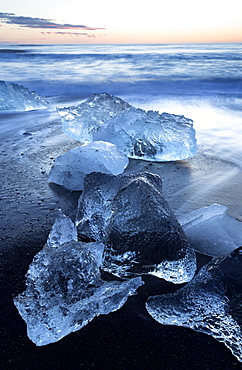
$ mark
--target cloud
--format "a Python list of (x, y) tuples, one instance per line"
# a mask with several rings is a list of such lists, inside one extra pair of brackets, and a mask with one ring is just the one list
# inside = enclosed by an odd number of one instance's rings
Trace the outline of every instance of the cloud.
[(53, 34), (64, 35), (74, 36), (72, 35), (79, 37), (77, 36), (82, 36), (91, 37), (95, 38), (95, 35), (86, 33), (74, 32), (62, 32), (58, 31), (60, 32), (40, 32), (45, 35), (47, 34), (49, 35)]
[(77, 30), (95, 30), (106, 29), (104, 28), (97, 28), (89, 27), (85, 25), (61, 24), (55, 22), (51, 20), (42, 18), (37, 18), (22, 16), (18, 16), (13, 13), (4, 13), (0, 12), (0, 20), (2, 23), (20, 26), (21, 27), (39, 29), (56, 29)]

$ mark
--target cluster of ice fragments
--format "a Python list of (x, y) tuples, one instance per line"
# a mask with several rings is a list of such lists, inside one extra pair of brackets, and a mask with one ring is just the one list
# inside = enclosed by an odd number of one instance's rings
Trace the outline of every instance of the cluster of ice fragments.
[(55, 163), (49, 174), (49, 181), (61, 185), (70, 190), (83, 190), (85, 175), (92, 172), (97, 172), (108, 173), (116, 175), (122, 173), (129, 163), (128, 158), (123, 153), (119, 151), (115, 145), (107, 142), (95, 141), (96, 142), (89, 143), (73, 149), (55, 159)]
[[(184, 159), (193, 155), (196, 149), (196, 141), (192, 121), (180, 116), (136, 109), (120, 99), (104, 93), (93, 95), (77, 107), (57, 109), (61, 116), (64, 132), (85, 144), (57, 158), (48, 179), (72, 190), (83, 190), (77, 209), (76, 225), (67, 217), (60, 213), (55, 222), (43, 250), (36, 255), (27, 272), (26, 290), (14, 299), (14, 303), (27, 324), (28, 336), (38, 346), (54, 342), (83, 327), (96, 316), (109, 313), (120, 308), (126, 301), (143, 283), (140, 275), (150, 274), (177, 284), (187, 282), (186, 286), (174, 293), (150, 297), (145, 306), (153, 318), (163, 324), (183, 326), (211, 335), (226, 345), (242, 363), (241, 299), (242, 271), (242, 248), (235, 249), (242, 244), (242, 224), (226, 215), (226, 207), (216, 204), (192, 212), (182, 216), (177, 220), (162, 195), (162, 182), (159, 176), (148, 173), (122, 174), (128, 163), (127, 157), (158, 161)], [(46, 107), (47, 103), (40, 97), (19, 85), (0, 82), (0, 109), (16, 109), (25, 110)], [(196, 267), (195, 251), (215, 257), (195, 275)], [(109, 271), (114, 277), (113, 281), (103, 281), (100, 270)], [(123, 280), (115, 281), (115, 276)], [(3, 97), (8, 95), (8, 101)]]
[[(195, 254), (191, 249), (184, 233), (161, 193), (162, 182), (159, 176), (146, 173), (142, 173), (130, 175), (112, 175), (94, 172), (86, 176), (84, 190), (80, 198), (78, 206), (76, 226), (69, 218), (60, 214), (53, 226), (46, 244), (43, 249), (36, 255), (27, 272), (27, 290), (16, 297), (13, 301), (27, 324), (29, 338), (38, 345), (44, 345), (58, 340), (73, 331), (80, 329), (96, 316), (100, 314), (107, 314), (121, 307), (130, 295), (143, 283), (140, 275), (149, 273), (175, 283), (187, 282), (193, 277), (196, 269), (196, 261)], [(103, 281), (100, 276), (100, 268), (122, 278), (123, 281)], [(78, 241), (77, 226), (80, 240), (86, 241)]]
[(103, 269), (121, 277), (138, 275), (146, 272), (175, 283), (187, 282), (192, 278), (196, 270), (196, 259), (194, 251), (192, 250), (182, 229), (162, 194), (162, 179), (157, 175), (143, 172), (129, 175), (122, 174), (117, 176), (99, 173), (91, 173), (85, 177), (84, 190), (79, 200), (76, 221), (78, 229), (78, 233), (86, 238), (104, 243), (106, 247), (104, 253)]
[[(196, 265), (195, 253), (191, 248), (184, 232), (161, 193), (162, 183), (159, 176), (144, 172), (128, 175), (114, 175), (99, 173), (87, 174), (84, 181), (84, 190), (79, 200), (75, 225), (68, 217), (60, 214), (53, 226), (46, 244), (41, 252), (36, 255), (27, 273), (27, 290), (14, 299), (15, 304), (27, 324), (28, 336), (35, 344), (40, 346), (57, 341), (72, 332), (80, 329), (96, 316), (102, 314), (107, 314), (120, 308), (142, 283), (141, 274), (151, 274), (175, 283), (189, 283), (175, 293), (149, 297), (146, 307), (151, 316), (160, 323), (187, 327), (209, 334), (226, 345), (238, 359), (242, 361), (241, 303), (242, 265), (242, 247), (229, 254), (213, 259), (195, 275)], [(213, 249), (213, 242), (209, 245), (207, 236), (213, 233), (210, 224), (219, 240), (224, 239), (223, 254), (232, 248), (226, 241), (223, 230), (241, 234), (241, 224), (225, 215), (226, 207), (215, 204), (179, 218), (193, 244), (198, 240), (207, 255), (211, 247), (212, 253), (221, 254), (217, 246)], [(99, 273), (101, 269), (120, 277), (122, 281), (104, 281)], [(230, 236), (235, 248), (240, 239)]]
[(205, 333), (212, 336), (219, 341), (224, 343), (238, 359), (242, 363), (242, 309), (241, 305), (242, 299), (242, 247), (237, 249), (229, 255), (212, 259), (211, 262), (204, 266), (194, 278), (184, 287), (174, 293), (166, 294), (150, 297), (146, 303), (146, 307), (150, 315), (158, 322), (165, 325), (173, 325), (187, 327), (197, 331)]
[(66, 108), (56, 108), (62, 119), (62, 129), (67, 135), (85, 144), (66, 153), (56, 158), (55, 163), (49, 174), (49, 181), (63, 186), (70, 190), (82, 190), (85, 175), (92, 172), (110, 173), (116, 175), (122, 173), (128, 164), (128, 157), (153, 161), (168, 161), (188, 158), (195, 154), (196, 148), (195, 130), (193, 128), (193, 121), (184, 117), (166, 113), (160, 114), (156, 112), (137, 109), (121, 99), (106, 93), (92, 95), (78, 106)]
[(165, 113), (160, 114), (154, 111), (147, 111), (134, 108), (126, 102), (119, 98), (105, 93), (100, 94), (93, 94), (85, 101), (76, 107), (62, 108), (56, 108), (62, 119), (62, 123), (63, 131), (71, 137), (81, 142), (92, 142), (93, 140), (110, 142), (114, 144), (124, 153), (130, 158), (140, 159), (152, 161), (163, 161), (180, 160), (185, 159), (194, 155), (196, 151), (196, 146), (195, 131), (193, 127), (193, 121), (182, 116)]
[(35, 92), (30, 91), (29, 89), (19, 84), (2, 81), (0, 81), (0, 110), (28, 111), (30, 110), (48, 108), (49, 104), (45, 98), (40, 96)]
[(132, 279), (121, 281), (102, 281), (100, 274), (100, 267), (102, 260), (104, 245), (98, 242), (86, 243), (77, 241), (76, 227), (69, 218), (60, 214), (53, 226), (47, 242), (42, 251), (37, 254), (29, 267), (26, 277), (27, 289), (15, 298), (14, 302), (19, 312), (27, 324), (28, 336), (36, 345), (40, 346), (55, 342), (72, 332), (79, 330), (98, 315), (107, 314), (120, 308), (126, 301), (129, 296), (135, 293), (136, 289), (143, 284), (141, 277), (136, 277)]

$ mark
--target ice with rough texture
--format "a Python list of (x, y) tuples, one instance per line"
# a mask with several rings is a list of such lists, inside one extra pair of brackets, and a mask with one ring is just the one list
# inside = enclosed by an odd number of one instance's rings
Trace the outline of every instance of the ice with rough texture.
[(194, 278), (184, 287), (174, 293), (150, 297), (146, 303), (146, 307), (151, 316), (160, 323), (166, 325), (173, 325), (187, 327), (197, 331), (205, 333), (212, 336), (217, 340), (224, 343), (238, 360), (242, 362), (242, 257), (242, 246), (229, 255), (212, 259), (208, 264), (204, 266)]
[(70, 190), (83, 190), (85, 175), (92, 172), (99, 172), (108, 173), (116, 175), (122, 173), (127, 166), (129, 162), (128, 158), (123, 153), (119, 151), (115, 145), (107, 142), (96, 141), (92, 143), (88, 143), (77, 148), (72, 149), (68, 152), (56, 158), (55, 163), (49, 174), (49, 181), (61, 185)]
[(193, 121), (182, 116), (166, 113), (159, 114), (158, 112), (152, 111), (147, 112), (141, 109), (132, 108), (115, 117), (99, 129), (94, 135), (94, 140), (102, 140), (109, 141), (113, 143), (130, 158), (147, 160), (152, 161), (167, 161), (182, 160), (193, 156), (196, 152), (196, 144), (195, 131), (193, 127)]
[(131, 107), (128, 103), (117, 97), (110, 95), (107, 93), (102, 93), (100, 94), (93, 94), (87, 99), (83, 102), (77, 106), (65, 108), (57, 108), (57, 111), (61, 117), (62, 121), (62, 126), (63, 132), (72, 138), (81, 142), (92, 142), (94, 133), (108, 120), (130, 108)]
[(48, 108), (49, 104), (45, 98), (40, 96), (35, 92), (30, 91), (29, 89), (19, 84), (2, 81), (0, 81), (0, 110), (28, 111), (30, 110)]
[(193, 127), (193, 121), (182, 116), (165, 113), (160, 114), (154, 111), (147, 111), (134, 108), (126, 102), (119, 98), (105, 93), (100, 94), (94, 94), (85, 101), (76, 107), (62, 108), (56, 109), (62, 118), (62, 123), (63, 131), (71, 137), (82, 142), (95, 140), (100, 141), (107, 141), (114, 144), (130, 158), (140, 159), (152, 161), (165, 161), (180, 160), (188, 158), (194, 155), (196, 151), (196, 144), (195, 131)]
[(189, 214), (180, 216), (178, 220), (182, 226), (192, 247), (199, 252), (214, 257), (216, 257), (230, 253), (237, 248), (242, 245), (242, 223), (225, 214), (227, 207), (217, 204), (213, 204), (191, 212)]
[(195, 253), (190, 247), (186, 237), (180, 225), (171, 210), (168, 204), (162, 195), (162, 179), (157, 175), (143, 172), (134, 174), (116, 176), (98, 173), (91, 173), (85, 177), (84, 190), (79, 200), (76, 222), (79, 236), (93, 240), (102, 242), (106, 245), (104, 255), (104, 260), (102, 268), (118, 276), (133, 276), (141, 274), (151, 274), (175, 283), (187, 282), (192, 279), (196, 269), (196, 262)]
[[(113, 281), (105, 282), (100, 275), (100, 266), (102, 261), (104, 246), (101, 242), (87, 243), (76, 241), (75, 227), (71, 220), (60, 214), (51, 231), (48, 241), (42, 250), (34, 258), (26, 275), (26, 281), (27, 289), (21, 294), (14, 298), (14, 302), (20, 314), (27, 324), (28, 337), (38, 346), (46, 345), (57, 341), (70, 333), (80, 329), (97, 316), (101, 314), (107, 314), (119, 309), (126, 301), (130, 295), (135, 294), (136, 289), (143, 284), (141, 277), (123, 281)], [(73, 236), (74, 240), (69, 240)]]
[(52, 227), (50, 232), (46, 243), (48, 247), (58, 247), (62, 244), (72, 241), (77, 241), (78, 239), (76, 226), (69, 217), (65, 216), (60, 209), (57, 217)]

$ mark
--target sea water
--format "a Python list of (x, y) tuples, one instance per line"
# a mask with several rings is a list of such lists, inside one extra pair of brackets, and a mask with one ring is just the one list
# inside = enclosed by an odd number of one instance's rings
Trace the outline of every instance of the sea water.
[[(191, 161), (182, 161), (177, 165), (183, 174), (180, 178), (176, 187), (174, 180), (165, 182), (164, 190), (176, 213), (181, 214), (217, 202), (228, 207), (228, 213), (238, 219), (242, 220), (242, 93), (242, 44), (156, 44), (152, 45), (0, 45), (0, 80), (21, 84), (47, 98), (51, 105), (49, 109), (29, 112), (0, 112), (0, 133), (28, 129), (42, 123), (46, 123), (60, 119), (56, 111), (56, 106), (61, 107), (75, 105), (93, 93), (106, 92), (120, 97), (136, 107), (181, 115), (194, 120), (194, 127), (197, 133), (197, 155)], [(169, 165), (157, 164), (151, 170), (160, 174), (168, 171)], [(138, 168), (144, 169), (145, 165), (140, 160)]]

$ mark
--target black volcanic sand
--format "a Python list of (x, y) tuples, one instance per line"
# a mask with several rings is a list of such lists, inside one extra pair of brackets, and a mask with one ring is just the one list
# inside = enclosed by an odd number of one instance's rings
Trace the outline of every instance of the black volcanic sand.
[[(53, 122), (46, 127), (41, 126), (27, 132), (23, 131), (2, 136), (0, 158), (1, 162), (0, 255), (0, 332), (1, 336), (0, 347), (0, 361), (1, 369), (121, 369), (187, 369), (219, 369), (224, 370), (242, 368), (242, 366), (226, 347), (211, 337), (182, 327), (164, 326), (156, 322), (146, 311), (145, 302), (150, 295), (172, 292), (182, 287), (151, 276), (144, 277), (145, 285), (138, 289), (138, 294), (129, 298), (126, 304), (119, 310), (111, 314), (98, 317), (81, 330), (71, 334), (56, 343), (37, 348), (27, 337), (25, 324), (13, 303), (13, 297), (25, 289), (25, 274), (34, 256), (44, 245), (59, 208), (66, 214), (74, 219), (79, 192), (70, 192), (56, 185), (48, 184), (47, 175), (55, 158), (78, 144), (61, 133), (59, 122)], [(204, 184), (207, 180), (204, 159), (198, 155), (197, 159), (166, 164), (157, 164), (140, 161), (131, 161), (127, 171), (146, 170), (161, 174), (164, 179), (164, 193), (175, 211), (186, 211), (194, 208), (195, 199), (187, 194), (196, 193), (199, 200), (199, 191), (204, 191)], [(191, 175), (191, 167), (200, 178), (200, 187), (192, 188)], [(198, 255), (199, 266), (207, 262), (210, 258)], [(207, 194), (209, 204), (215, 201)], [(216, 165), (221, 172), (225, 165)], [(236, 212), (236, 206), (231, 209), (231, 213)], [(229, 186), (224, 181), (222, 187)], [(215, 160), (209, 160), (214, 166)], [(222, 189), (218, 187), (218, 193)]]

